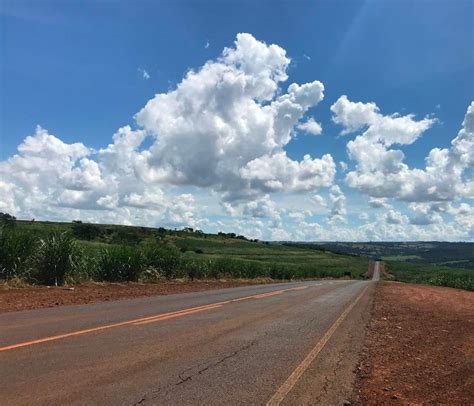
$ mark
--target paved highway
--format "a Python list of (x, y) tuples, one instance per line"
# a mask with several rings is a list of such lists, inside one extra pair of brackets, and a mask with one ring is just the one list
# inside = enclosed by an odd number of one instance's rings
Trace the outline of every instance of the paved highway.
[(380, 279), (380, 261), (376, 261), (374, 265), (374, 267), (372, 279), (374, 281), (379, 281)]
[(70, 306), (2, 314), (0, 320), (0, 404), (5, 405), (115, 405), (160, 404), (185, 405), (189, 404), (214, 405), (255, 404), (259, 405), (298, 404), (340, 404), (350, 397), (355, 367), (369, 313), (374, 286), (371, 281), (314, 281), (261, 285), (175, 295), (151, 297), (88, 305)]

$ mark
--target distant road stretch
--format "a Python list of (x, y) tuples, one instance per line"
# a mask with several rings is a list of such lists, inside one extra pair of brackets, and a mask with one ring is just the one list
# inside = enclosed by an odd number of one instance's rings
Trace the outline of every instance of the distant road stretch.
[[(71, 306), (2, 314), (0, 318), (0, 393), (2, 405), (63, 405), (67, 404), (134, 405), (140, 404), (207, 405), (254, 404), (262, 405), (295, 404), (339, 404), (350, 397), (355, 365), (369, 315), (368, 309), (373, 295), (374, 284), (369, 281), (333, 280), (261, 285), (166, 296), (160, 296), (89, 305)], [(373, 279), (378, 280), (380, 266), (376, 263)]]
[(372, 279), (374, 281), (379, 281), (380, 277), (380, 261), (376, 261), (374, 267), (374, 269)]

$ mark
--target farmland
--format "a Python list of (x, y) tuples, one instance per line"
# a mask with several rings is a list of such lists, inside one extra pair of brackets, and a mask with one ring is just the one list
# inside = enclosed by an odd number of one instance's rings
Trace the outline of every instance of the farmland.
[(334, 242), (316, 243), (312, 244), (313, 247), (336, 252), (380, 258), (384, 260), (408, 261), (414, 263), (428, 263), (434, 265), (444, 265), (454, 268), (470, 268), (474, 269), (474, 243), (468, 242), (449, 242), (429, 241), (427, 242)]
[(153, 282), (179, 279), (190, 280), (230, 278), (235, 279), (267, 278), (277, 280), (288, 280), (308, 278), (363, 278), (367, 270), (368, 258), (380, 258), (386, 262), (386, 278), (404, 282), (428, 284), (474, 290), (474, 248), (472, 243), (423, 242), (378, 243), (273, 243), (251, 240), (233, 233), (207, 234), (189, 227), (181, 230), (74, 222), (50, 222), (17, 220), (12, 224), (3, 224), (0, 240), (0, 276), (1, 280), (43, 285), (62, 284), (74, 284), (92, 281), (125, 282)]
[(450, 287), (474, 291), (474, 270), (470, 269), (455, 269), (444, 266), (439, 266), (435, 265), (391, 260), (386, 262), (386, 270), (392, 275), (395, 280), (403, 282), (425, 284)]
[(474, 290), (474, 243), (464, 242), (361, 242), (354, 243), (349, 242), (330, 242), (324, 243), (287, 244), (291, 246), (298, 246), (324, 252), (329, 251), (347, 255), (356, 255), (382, 259), (386, 264), (387, 278), (402, 282), (426, 284), (441, 286), (445, 286), (470, 290)]
[(33, 284), (72, 284), (90, 281), (106, 281), (115, 282), (138, 281), (149, 282), (185, 278), (190, 280), (212, 278), (269, 278), (277, 280), (287, 280), (307, 278), (362, 278), (367, 271), (367, 258), (318, 251), (297, 247), (290, 247), (247, 239), (232, 233), (212, 235), (188, 228), (181, 230), (112, 225), (85, 224), (80, 222), (64, 223), (16, 220), (13, 224), (3, 227), (0, 241), (1, 275), (2, 280), (20, 280)]

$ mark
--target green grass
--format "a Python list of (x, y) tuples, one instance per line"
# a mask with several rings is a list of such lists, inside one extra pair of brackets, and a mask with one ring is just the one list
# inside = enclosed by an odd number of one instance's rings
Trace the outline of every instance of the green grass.
[[(177, 278), (255, 278), (294, 279), (331, 277), (335, 278), (350, 277), (356, 279), (363, 278), (368, 266), (368, 257), (334, 253), (317, 246), (290, 244), (285, 245), (251, 241), (226, 235), (215, 235), (185, 231), (115, 225), (17, 221), (15, 227), (0, 234), (0, 279), (21, 278), (31, 283), (75, 283), (89, 280), (130, 281), (135, 280), (152, 281)], [(424, 263), (422, 258), (416, 255), (388, 255), (383, 258), (387, 264), (387, 270), (397, 281), (427, 284), (474, 290), (474, 270), (455, 268)], [(465, 262), (458, 260), (457, 265), (462, 267)]]
[[(277, 244), (269, 244), (220, 238), (207, 236), (207, 238), (187, 238), (179, 237), (170, 239), (180, 248), (187, 247), (187, 255), (203, 257), (209, 260), (225, 259), (237, 261), (243, 268), (244, 264), (248, 266), (261, 266), (260, 270), (261, 276), (269, 276), (271, 269), (286, 268), (289, 273), (293, 273), (294, 277), (300, 277), (300, 275), (314, 275), (314, 277), (340, 277), (349, 276), (353, 278), (360, 278), (367, 272), (368, 258), (341, 255), (302, 248), (298, 248)], [(197, 250), (201, 250), (203, 254), (193, 254)]]
[(435, 285), (440, 286), (444, 286), (474, 291), (474, 270), (468, 269), (458, 269), (426, 264), (413, 264), (400, 261), (386, 261), (386, 270), (394, 276), (395, 280), (403, 282)]

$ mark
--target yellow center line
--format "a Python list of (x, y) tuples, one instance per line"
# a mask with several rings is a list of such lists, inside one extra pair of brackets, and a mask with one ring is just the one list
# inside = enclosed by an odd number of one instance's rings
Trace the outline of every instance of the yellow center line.
[(215, 305), (207, 306), (207, 307), (199, 309), (191, 310), (177, 314), (173, 314), (161, 316), (159, 316), (153, 319), (133, 323), (133, 325), (140, 325), (152, 323), (169, 319), (183, 316), (196, 313), (223, 307), (219, 304)]
[(211, 304), (181, 310), (130, 320), (90, 328), (33, 340), (0, 347), (0, 352), (12, 350), (20, 348), (44, 343), (81, 335), (102, 331), (114, 328), (130, 325), (139, 325), (166, 320), (172, 318), (179, 317), (221, 307), (225, 304), (233, 303), (245, 300), (254, 299), (260, 299), (281, 294), (285, 292), (304, 289), (308, 287), (308, 286), (291, 288), (255, 295), (238, 298)]
[(370, 286), (366, 286), (356, 299), (348, 306), (320, 340), (304, 359), (296, 368), (282, 385), (278, 389), (266, 404), (268, 406), (277, 406), (281, 403), (314, 360), (324, 347), (339, 326), (362, 297), (368, 288)]
[(281, 290), (279, 291), (278, 291), (267, 293), (262, 294), (254, 296), (253, 299), (260, 299), (273, 296), (280, 295), (284, 293), (285, 292)]

